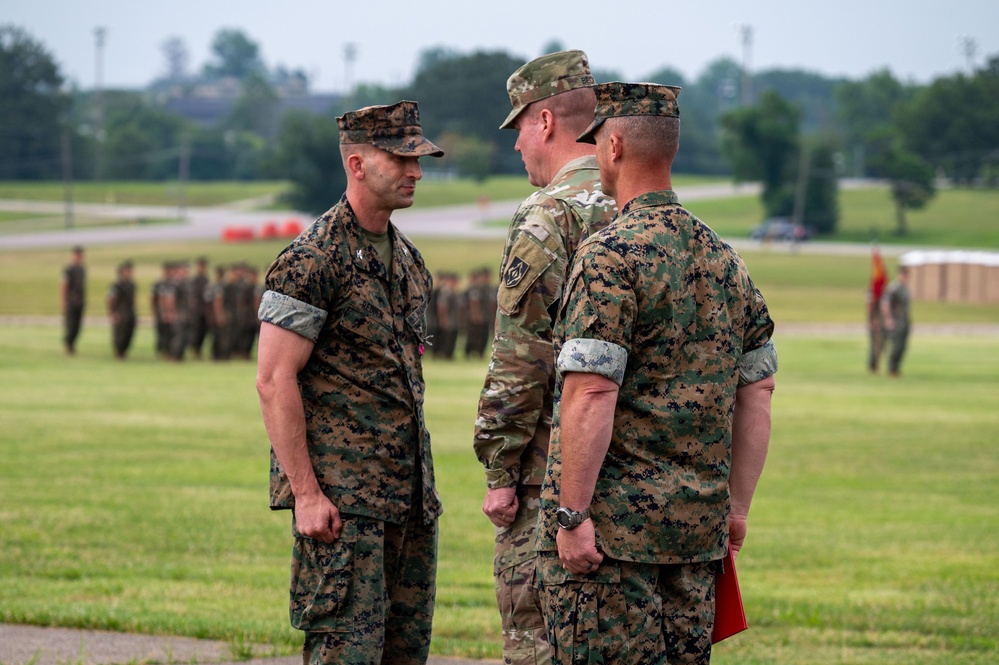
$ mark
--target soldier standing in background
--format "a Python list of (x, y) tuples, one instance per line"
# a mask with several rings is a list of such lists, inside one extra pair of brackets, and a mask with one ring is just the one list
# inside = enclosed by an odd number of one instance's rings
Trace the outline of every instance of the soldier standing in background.
[(221, 324), (223, 315), (221, 306), (222, 292), (224, 282), (225, 270), (223, 266), (216, 265), (214, 269), (215, 279), (206, 287), (204, 298), (207, 327), (211, 339), (210, 346), (210, 352), (212, 360), (221, 360), (221, 342), (222, 328)]
[(166, 358), (169, 354), (169, 337), (170, 327), (164, 316), (163, 307), (166, 303), (172, 274), (172, 264), (166, 261), (162, 265), (162, 277), (152, 285), (150, 297), (150, 306), (153, 318), (154, 336), (154, 349), (158, 358)]
[(456, 277), (450, 272), (444, 272), (439, 275), (436, 299), (437, 329), (437, 335), (434, 347), (434, 357), (449, 360), (453, 358), (459, 325), (459, 311), (458, 294), (456, 288)]
[(112, 345), (116, 359), (125, 359), (132, 340), (136, 324), (136, 312), (135, 303), (136, 289), (133, 279), (133, 264), (128, 260), (119, 265), (117, 272), (117, 280), (110, 286), (107, 296), (107, 304), (112, 330)]
[(489, 341), (489, 336), (495, 311), (495, 301), (490, 283), (488, 268), (480, 268), (470, 273), (469, 284), (465, 291), (464, 298), (466, 318), (465, 358), (473, 357), (482, 358)]
[(881, 298), (880, 307), (889, 344), (888, 370), (891, 377), (900, 377), (900, 367), (907, 345), (911, 323), (910, 316), (911, 293), (908, 287), (908, 266), (902, 265), (897, 268), (896, 278), (887, 288)]
[(209, 283), (208, 259), (200, 256), (197, 260), (195, 274), (190, 278), (189, 291), (189, 346), (195, 358), (200, 360), (202, 356), (202, 348), (209, 329), (207, 309), (205, 296)]
[(84, 264), (84, 250), (82, 246), (75, 246), (72, 250), (71, 263), (64, 268), (61, 284), (61, 305), (64, 318), (64, 345), (68, 355), (75, 355), (76, 349), (76, 341), (81, 330), (85, 307), (86, 287), (86, 270)]
[(540, 492), (549, 445), (555, 379), (552, 328), (570, 259), (580, 239), (607, 225), (616, 213), (615, 201), (602, 193), (593, 146), (576, 143), (577, 136), (592, 122), (595, 100), (591, 87), (594, 83), (585, 53), (574, 49), (544, 56), (525, 64), (508, 79), (507, 89), (513, 109), (501, 126), (519, 132), (515, 149), (520, 152), (531, 184), (541, 188), (522, 203), (511, 222), (500, 268), (501, 279), (491, 359), (479, 402), (473, 446), (485, 469), (486, 488), (483, 511), (496, 528), (494, 566), (497, 603), (502, 621), (504, 662), (516, 665), (549, 664), (551, 652), (536, 586), (536, 555), (534, 544)]

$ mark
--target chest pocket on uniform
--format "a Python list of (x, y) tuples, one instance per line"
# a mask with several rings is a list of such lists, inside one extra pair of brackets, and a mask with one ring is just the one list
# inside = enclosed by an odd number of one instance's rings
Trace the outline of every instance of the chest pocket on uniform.
[(338, 325), (345, 331), (346, 336), (355, 336), (368, 341), (379, 347), (388, 347), (393, 337), (393, 329), (378, 317), (355, 306), (349, 304), (345, 309)]

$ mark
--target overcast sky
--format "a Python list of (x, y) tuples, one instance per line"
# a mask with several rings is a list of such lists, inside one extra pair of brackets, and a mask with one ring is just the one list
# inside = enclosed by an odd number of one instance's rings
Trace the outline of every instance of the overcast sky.
[(674, 67), (690, 80), (721, 55), (743, 60), (742, 25), (752, 28), (750, 69), (799, 68), (827, 75), (859, 79), (876, 70), (888, 67), (899, 79), (924, 83), (968, 68), (965, 44), (973, 44), (975, 65), (999, 54), (999, 0), (843, 0), (815, 3), (805, 0), (708, 0), (641, 2), (637, 0), (499, 0), (491, 3), (472, 0), (350, 0), (282, 0), (275, 2), (216, 0), (3, 0), (0, 4), (0, 23), (20, 26), (50, 51), (68, 80), (83, 89), (93, 88), (96, 76), (94, 27), (106, 27), (103, 74), (105, 87), (142, 87), (167, 71), (162, 45), (170, 37), (181, 37), (190, 52), (190, 69), (197, 72), (209, 58), (211, 39), (220, 28), (238, 28), (259, 45), (265, 64), (307, 71), (317, 92), (342, 91), (348, 72), (344, 56), (346, 44), (356, 45), (356, 57), (349, 71), (349, 81), (401, 85), (412, 80), (421, 51), (441, 46), (466, 54), (479, 50), (501, 50), (525, 60), (538, 56), (551, 41), (586, 51), (594, 68), (617, 72), (623, 80), (639, 81), (664, 66)]

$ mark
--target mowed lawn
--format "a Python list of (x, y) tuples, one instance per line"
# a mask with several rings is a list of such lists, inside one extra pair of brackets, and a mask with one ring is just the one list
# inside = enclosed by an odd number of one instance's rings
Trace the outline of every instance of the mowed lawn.
[[(254, 394), (252, 362), (164, 364), (152, 359), (150, 333), (143, 328), (134, 357), (124, 364), (110, 359), (105, 329), (86, 329), (78, 357), (64, 358), (55, 326), (4, 326), (0, 331), (0, 401), (4, 424), (0, 434), (0, 621), (198, 636), (229, 640), (238, 654), (253, 644), (271, 644), (276, 653), (294, 653), (300, 637), (287, 626), (288, 515), (267, 509), (267, 444)], [(915, 336), (902, 379), (868, 375), (863, 368), (864, 341), (857, 336), (779, 336), (781, 360), (770, 458), (751, 517), (751, 530), (739, 567), (751, 630), (718, 646), (716, 663), (995, 663), (999, 653), (999, 383), (999, 340), (992, 336)], [(491, 582), (491, 527), (481, 514), (482, 473), (469, 444), (477, 397), (485, 370), (483, 361), (429, 361), (426, 366), (429, 421), (445, 513), (441, 521), (439, 593), (433, 647), (434, 653), (498, 658), (500, 635)]]
[[(717, 646), (714, 663), (982, 664), (999, 662), (999, 340), (996, 306), (916, 302), (914, 335), (901, 380), (865, 372), (866, 341), (862, 333), (842, 334), (843, 324), (861, 324), (869, 257), (796, 254), (776, 246), (743, 253), (778, 322), (777, 342), (780, 355), (771, 453), (750, 519), (750, 534), (738, 564), (751, 630)], [(0, 253), (0, 484), (0, 621), (208, 637), (232, 642), (234, 656), (296, 653), (301, 636), (287, 626), (287, 587), (290, 546), (289, 515), (267, 509), (267, 446), (253, 385), (255, 366), (246, 362), (165, 364), (154, 359), (149, 325), (142, 326), (128, 362), (112, 361), (102, 299), (116, 263), (127, 256), (138, 264), (140, 311), (148, 315), (148, 289), (162, 260), (207, 255), (214, 264), (243, 260), (264, 268), (280, 245), (260, 244), (187, 243), (88, 248), (90, 315), (75, 359), (62, 356), (56, 319), (59, 268), (67, 261), (65, 248)], [(442, 500), (439, 585), (433, 649), (436, 654), (499, 658), (500, 636), (491, 578), (492, 527), (480, 512), (484, 476), (471, 448), (472, 427), (486, 362), (427, 360), (427, 410)], [(416, 239), (432, 270), (496, 266), (502, 240)], [(690, 206), (725, 235), (743, 235), (756, 214), (737, 200)], [(952, 225), (964, 238), (973, 215), (989, 216), (996, 195), (954, 192), (946, 199), (971, 211)], [(864, 193), (843, 223), (862, 239), (863, 214), (887, 218), (874, 194)], [(930, 334), (930, 323), (987, 324), (963, 336)], [(981, 247), (995, 249), (990, 223), (982, 223)], [(932, 225), (915, 216), (916, 229), (927, 234)]]

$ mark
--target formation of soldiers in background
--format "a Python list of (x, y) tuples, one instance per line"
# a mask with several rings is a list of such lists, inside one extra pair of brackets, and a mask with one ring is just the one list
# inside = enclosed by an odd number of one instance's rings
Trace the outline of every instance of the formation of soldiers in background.
[(469, 358), (482, 358), (490, 347), (496, 310), (496, 286), (491, 283), (491, 274), (489, 268), (480, 268), (470, 273), (466, 289), (460, 290), (458, 274), (451, 272), (439, 272), (434, 281), (434, 288), (427, 311), (427, 325), (431, 336), (433, 357), (449, 360), (454, 357), (459, 336), (464, 332), (465, 338), (464, 357)]
[[(169, 361), (183, 361), (188, 354), (201, 360), (207, 343), (207, 354), (212, 360), (250, 359), (259, 333), (258, 309), (263, 291), (257, 268), (244, 263), (214, 267), (214, 279), (210, 276), (208, 259), (200, 258), (195, 262), (193, 273), (189, 261), (164, 262), (162, 277), (152, 285), (150, 306), (152, 314), (157, 356)], [(432, 357), (447, 360), (454, 359), (459, 338), (464, 334), (464, 358), (483, 358), (490, 347), (496, 310), (497, 285), (491, 284), (491, 271), (484, 267), (472, 271), (463, 290), (456, 273), (444, 271), (437, 274), (427, 314)], [(116, 358), (124, 359), (128, 353), (137, 323), (132, 262), (126, 260), (117, 268), (117, 279), (108, 290), (107, 303), (112, 329), (112, 344)]]
[[(162, 277), (151, 286), (150, 300), (157, 357), (171, 361), (183, 361), (189, 352), (196, 359), (201, 359), (207, 341), (209, 357), (214, 360), (250, 359), (259, 331), (257, 311), (262, 293), (258, 269), (245, 263), (214, 267), (214, 280), (209, 273), (208, 259), (198, 258), (192, 275), (189, 261), (164, 262)], [(112, 344), (117, 358), (124, 359), (129, 349), (136, 325), (136, 290), (132, 275), (133, 266), (129, 260), (118, 266), (118, 277), (108, 290), (107, 303), (112, 329)]]

